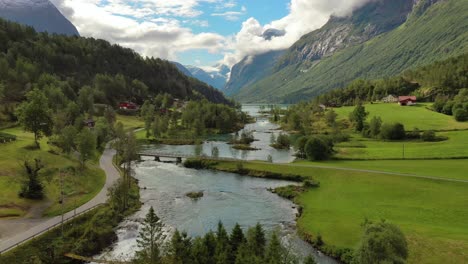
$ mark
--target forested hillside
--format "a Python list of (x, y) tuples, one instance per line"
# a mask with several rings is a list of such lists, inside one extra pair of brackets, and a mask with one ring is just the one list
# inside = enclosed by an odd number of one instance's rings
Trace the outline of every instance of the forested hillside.
[(468, 53), (463, 55), (434, 63), (411, 70), (406, 71), (402, 74), (394, 77), (374, 80), (367, 80), (359, 79), (352, 82), (343, 89), (336, 89), (317, 97), (319, 102), (327, 105), (334, 106), (354, 105), (358, 101), (364, 102), (378, 101), (388, 95), (416, 95), (419, 101), (433, 101), (441, 97), (452, 98), (459, 93), (462, 88), (468, 87)]
[(345, 48), (331, 56), (315, 61), (307, 60), (301, 63), (291, 64), (260, 81), (243, 89), (235, 98), (245, 102), (294, 102), (313, 97), (335, 88), (345, 87), (348, 83), (356, 79), (374, 79), (397, 75), (406, 70), (462, 54), (468, 52), (468, 5), (466, 1), (460, 0), (433, 1), (427, 0), (421, 0), (416, 5), (405, 23), (393, 30), (373, 38), (361, 44)]
[(36, 33), (33, 28), (6, 21), (0, 19), (0, 86), (4, 87), (3, 100), (9, 102), (16, 102), (22, 100), (26, 92), (36, 85), (42, 86), (52, 83), (59, 88), (63, 94), (72, 100), (76, 97), (83, 86), (92, 86), (96, 103), (108, 104), (115, 107), (117, 102), (123, 100), (129, 100), (141, 103), (150, 96), (166, 92), (176, 98), (185, 99), (206, 99), (219, 103), (230, 103), (222, 94), (213, 88), (199, 81), (184, 75), (170, 62), (153, 58), (144, 58), (132, 50), (111, 44), (106, 41), (92, 38), (72, 37), (61, 35), (51, 35), (44, 33)]

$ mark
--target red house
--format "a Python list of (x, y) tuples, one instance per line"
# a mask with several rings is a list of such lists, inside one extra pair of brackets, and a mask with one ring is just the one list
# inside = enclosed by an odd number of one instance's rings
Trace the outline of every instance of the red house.
[(401, 106), (408, 106), (416, 104), (417, 99), (416, 96), (399, 96), (398, 101)]
[(138, 109), (138, 105), (134, 103), (130, 102), (121, 102), (119, 105), (119, 109), (126, 110), (136, 110)]

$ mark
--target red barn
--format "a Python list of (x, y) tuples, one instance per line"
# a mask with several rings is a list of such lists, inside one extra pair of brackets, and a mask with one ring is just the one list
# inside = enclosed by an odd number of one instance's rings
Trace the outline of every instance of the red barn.
[(119, 104), (119, 108), (125, 110), (136, 110), (138, 109), (138, 105), (134, 103), (130, 102), (122, 102)]
[(416, 96), (399, 96), (398, 101), (401, 106), (407, 106), (416, 104), (416, 100), (417, 100)]

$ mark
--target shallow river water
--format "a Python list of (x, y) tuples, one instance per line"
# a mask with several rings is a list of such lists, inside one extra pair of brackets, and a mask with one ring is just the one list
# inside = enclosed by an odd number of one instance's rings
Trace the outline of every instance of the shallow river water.
[[(255, 178), (242, 176), (230, 173), (188, 169), (172, 163), (156, 162), (148, 159), (134, 165), (135, 176), (139, 181), (141, 189), (141, 199), (144, 204), (139, 212), (130, 217), (119, 226), (118, 233), (118, 242), (100, 256), (110, 259), (118, 259), (123, 260), (131, 258), (136, 250), (136, 240), (140, 223), (151, 205), (167, 227), (168, 232), (176, 228), (186, 232), (192, 236), (202, 235), (211, 230), (216, 230), (217, 223), (221, 220), (229, 232), (237, 222), (245, 229), (259, 222), (269, 231), (278, 230), (282, 236), (283, 243), (292, 251), (299, 256), (314, 254), (318, 263), (336, 263), (335, 261), (317, 252), (308, 244), (303, 241), (296, 235), (295, 220), (297, 210), (293, 203), (269, 192), (266, 188), (271, 188), (288, 185), (293, 183), (285, 181)], [(219, 147), (221, 157), (231, 157), (249, 159), (264, 159), (271, 154), (275, 162), (288, 162), (293, 160), (292, 151), (277, 151), (268, 146), (272, 132), (279, 133), (276, 126), (264, 119), (259, 119), (257, 123), (249, 125), (246, 129), (256, 131), (253, 136), (260, 141), (255, 141), (252, 145), (263, 150), (251, 152), (232, 151), (229, 145), (221, 141), (208, 142), (203, 145), (204, 152), (208, 155), (211, 151), (212, 144)], [(162, 150), (189, 154), (196, 149), (192, 146), (144, 146), (148, 150)], [(196, 201), (188, 198), (185, 194), (194, 191), (204, 191), (204, 196)], [(244, 109), (254, 115), (258, 107), (250, 106)]]

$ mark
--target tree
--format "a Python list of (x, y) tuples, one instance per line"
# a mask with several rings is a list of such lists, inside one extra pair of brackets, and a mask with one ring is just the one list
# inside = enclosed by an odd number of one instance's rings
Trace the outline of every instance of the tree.
[(437, 138), (436, 135), (435, 131), (431, 130), (427, 130), (422, 133), (421, 139), (424, 141), (430, 142), (435, 141), (436, 141)]
[(336, 119), (338, 115), (333, 109), (331, 109), (327, 111), (325, 115), (325, 119), (327, 123), (330, 127), (334, 127), (336, 124)]
[(305, 147), (309, 139), (307, 137), (303, 136), (296, 141), (296, 148), (298, 153), (297, 153), (300, 158), (305, 158), (306, 156)]
[(214, 158), (218, 158), (219, 156), (219, 148), (215, 146), (216, 147), (213, 147), (211, 151), (213, 159)]
[(38, 140), (44, 135), (48, 136), (51, 135), (53, 126), (52, 112), (48, 106), (48, 101), (46, 97), (43, 92), (37, 89), (34, 89), (26, 94), (27, 100), (18, 107), (17, 114), (19, 121), (23, 126), (25, 130), (34, 133), (34, 139), (37, 146), (39, 147)]
[(407, 243), (404, 235), (398, 227), (384, 221), (378, 223), (366, 222), (364, 225), (364, 231), (361, 243), (355, 254), (355, 259), (359, 264), (390, 263), (405, 263), (405, 261), (408, 256), (408, 252)]
[[(172, 262), (174, 264), (181, 264), (190, 263), (191, 257), (191, 240), (187, 235), (186, 233), (180, 233), (177, 229), (171, 240), (171, 246), (170, 251)], [(212, 254), (208, 256), (213, 256), (213, 254)]]
[(307, 142), (305, 146), (305, 153), (308, 159), (311, 160), (325, 160), (329, 158), (332, 154), (333, 150), (329, 143), (325, 141), (325, 140), (319, 137), (311, 137)]
[(262, 226), (258, 223), (255, 227), (249, 229), (247, 233), (247, 242), (249, 246), (249, 248), (253, 250), (254, 255), (258, 257), (263, 258), (265, 251), (266, 242), (265, 233)]
[(388, 124), (387, 123), (382, 125), (381, 131), (380, 135), (382, 139), (389, 140), (401, 140), (405, 138), (406, 136), (404, 125), (400, 123)]
[(150, 135), (150, 131), (152, 122), (155, 118), (154, 117), (155, 106), (148, 100), (146, 100), (141, 108), (141, 112), (140, 113), (145, 123), (146, 137), (148, 138)]
[(234, 257), (236, 255), (239, 248), (241, 244), (245, 243), (245, 238), (242, 230), (239, 224), (237, 222), (233, 229), (230, 236), (230, 241), (231, 249), (233, 253)]
[(83, 129), (77, 136), (76, 142), (77, 150), (80, 154), (80, 161), (83, 168), (85, 166), (85, 162), (95, 157), (95, 155), (97, 144), (96, 136), (88, 129)]
[(77, 129), (73, 126), (66, 126), (61, 132), (59, 136), (58, 143), (60, 147), (65, 153), (69, 154), (75, 147), (75, 140), (78, 133)]
[(369, 131), (370, 135), (372, 138), (376, 138), (379, 136), (382, 124), (382, 120), (380, 117), (374, 116), (371, 120), (369, 126)]
[(25, 170), (28, 180), (24, 183), (20, 192), (19, 196), (23, 198), (34, 199), (42, 199), (44, 195), (43, 192), (43, 187), (39, 179), (39, 171), (44, 168), (44, 166), (41, 161), (41, 160), (37, 158), (32, 162), (25, 160), (24, 165)]
[(271, 236), (265, 256), (265, 262), (271, 264), (280, 264), (284, 263), (285, 253), (280, 241), (276, 232), (273, 232)]
[(85, 86), (80, 89), (78, 99), (78, 104), (82, 111), (92, 115), (94, 114), (94, 93), (93, 89), (89, 86)]
[(465, 109), (459, 108), (455, 110), (454, 113), (455, 120), (461, 122), (468, 121), (468, 111)]
[(305, 259), (303, 263), (306, 264), (314, 264), (318, 263), (316, 262), (314, 257), (310, 255), (311, 256), (309, 256)]
[(229, 259), (233, 259), (230, 256), (232, 253), (229, 242), (229, 237), (222, 223), (220, 222), (219, 221), (216, 236), (215, 260), (217, 264), (223, 264), (228, 263)]
[(163, 226), (160, 220), (155, 213), (153, 207), (150, 208), (146, 216), (142, 227), (138, 237), (137, 242), (139, 249), (136, 254), (138, 261), (147, 264), (154, 264), (161, 263), (160, 251), (159, 246), (159, 241), (164, 240), (163, 229), (162, 231)]
[(368, 115), (368, 112), (365, 111), (365, 107), (363, 106), (362, 102), (359, 102), (353, 111), (350, 115), (350, 118), (349, 116), (350, 121), (354, 122), (356, 131), (361, 132), (364, 128), (364, 124), (366, 119)]

